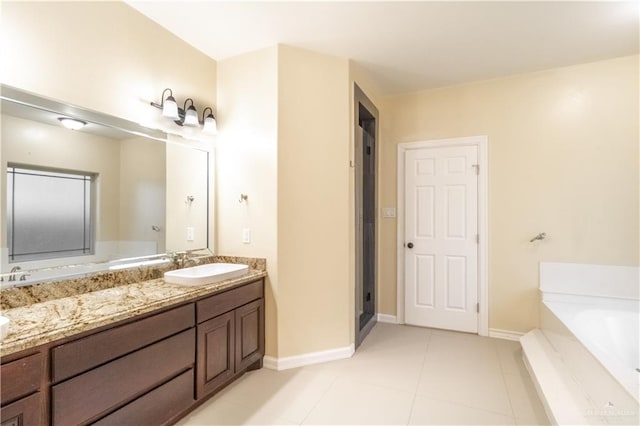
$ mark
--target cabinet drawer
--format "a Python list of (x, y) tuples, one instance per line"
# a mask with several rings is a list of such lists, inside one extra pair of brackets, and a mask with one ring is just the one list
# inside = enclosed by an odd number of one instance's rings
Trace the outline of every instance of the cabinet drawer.
[(151, 389), (171, 377), (193, 366), (195, 357), (195, 329), (190, 329), (181, 333), (82, 374), (52, 387), (52, 417), (54, 425), (67, 425), (78, 424), (90, 421)]
[(194, 381), (194, 370), (190, 369), (177, 377), (139, 398), (95, 423), (96, 426), (155, 426), (165, 424), (189, 407), (194, 401), (193, 385)]
[(19, 400), (0, 409), (0, 426), (40, 426), (42, 422), (41, 421), (42, 410), (41, 401), (41, 396), (40, 392), (35, 392), (37, 393)]
[(252, 301), (263, 297), (263, 280), (259, 280), (210, 297), (197, 302), (196, 313), (197, 311), (197, 322), (200, 323), (207, 320), (227, 312)]
[(52, 349), (52, 382), (59, 382), (155, 342), (189, 328), (194, 325), (195, 317), (193, 303), (181, 307), (101, 332), (92, 335), (69, 343), (58, 346)]
[(42, 355), (37, 353), (5, 364), (0, 367), (0, 375), (2, 382), (0, 389), (0, 400), (3, 405), (35, 391), (40, 388), (42, 377)]

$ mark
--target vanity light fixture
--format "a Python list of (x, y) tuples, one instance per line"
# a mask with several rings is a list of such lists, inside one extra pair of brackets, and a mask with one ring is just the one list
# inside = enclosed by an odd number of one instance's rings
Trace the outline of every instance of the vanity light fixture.
[[(206, 107), (203, 112), (203, 116), (202, 120), (203, 124), (203, 133), (212, 135), (217, 133), (217, 123), (211, 107)], [(206, 114), (207, 110), (211, 111), (207, 116)]]
[(87, 123), (87, 122), (81, 120), (65, 117), (59, 117), (58, 119), (63, 126), (68, 129), (73, 130), (78, 130), (84, 127)]
[[(161, 103), (151, 102), (150, 104), (155, 107), (162, 110), (162, 115), (174, 121), (179, 126), (197, 127), (203, 124), (203, 133), (212, 135), (217, 133), (217, 129), (216, 120), (211, 107), (206, 107), (203, 112), (202, 123), (199, 119), (197, 111), (192, 98), (186, 99), (182, 108), (178, 107), (175, 99), (170, 88), (166, 88), (162, 93), (161, 98)], [(170, 94), (165, 98), (167, 91)], [(211, 112), (207, 115), (207, 110)]]
[[(166, 88), (162, 93), (161, 98), (162, 99), (160, 104), (154, 103), (156, 102), (151, 102), (151, 105), (162, 110), (162, 115), (167, 118), (174, 120), (179, 120), (179, 110), (175, 99), (172, 94), (172, 90), (170, 88)], [(169, 96), (165, 99), (165, 94), (168, 90)]]
[[(192, 99), (188, 97), (184, 104), (183, 111), (185, 111), (184, 115), (183, 124), (186, 126), (195, 127), (199, 125), (198, 115)], [(187, 108), (187, 103), (191, 101), (191, 105)]]

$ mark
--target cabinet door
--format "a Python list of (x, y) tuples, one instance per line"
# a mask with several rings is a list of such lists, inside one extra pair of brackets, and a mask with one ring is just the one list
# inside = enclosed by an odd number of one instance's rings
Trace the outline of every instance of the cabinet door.
[(11, 404), (4, 406), (0, 409), (0, 426), (39, 426), (41, 423), (41, 416), (42, 410), (41, 405), (40, 392), (36, 392), (36, 393), (28, 397), (23, 398)]
[(213, 318), (197, 326), (198, 331), (197, 346), (197, 399), (218, 389), (233, 377), (235, 369), (234, 348), (234, 311)]
[(239, 372), (244, 370), (249, 366), (257, 361), (261, 361), (264, 354), (264, 300), (260, 299), (243, 306), (235, 310), (235, 319), (236, 323), (235, 338), (235, 371)]

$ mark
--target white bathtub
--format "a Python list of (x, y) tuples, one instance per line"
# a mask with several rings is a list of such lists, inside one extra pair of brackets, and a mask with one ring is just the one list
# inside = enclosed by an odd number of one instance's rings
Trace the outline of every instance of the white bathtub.
[[(550, 419), (558, 424), (640, 424), (640, 373), (635, 369), (640, 367), (640, 302), (635, 296), (638, 290), (638, 268), (580, 265), (553, 264), (547, 268), (541, 265), (541, 279), (542, 301), (540, 308), (540, 329), (532, 331), (522, 338), (525, 361), (547, 410)], [(624, 280), (608, 286), (601, 283), (604, 279), (623, 276)]]

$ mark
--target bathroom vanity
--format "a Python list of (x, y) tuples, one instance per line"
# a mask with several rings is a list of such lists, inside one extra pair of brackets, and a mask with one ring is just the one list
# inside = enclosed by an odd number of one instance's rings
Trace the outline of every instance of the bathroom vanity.
[(4, 311), (15, 323), (2, 347), (0, 372), (2, 380), (0, 413), (2, 426), (17, 425), (67, 425), (86, 424), (111, 425), (151, 425), (172, 424), (247, 371), (262, 367), (264, 346), (264, 270), (251, 269), (247, 275), (209, 285), (186, 287), (168, 284), (160, 279), (116, 287), (38, 303)]

